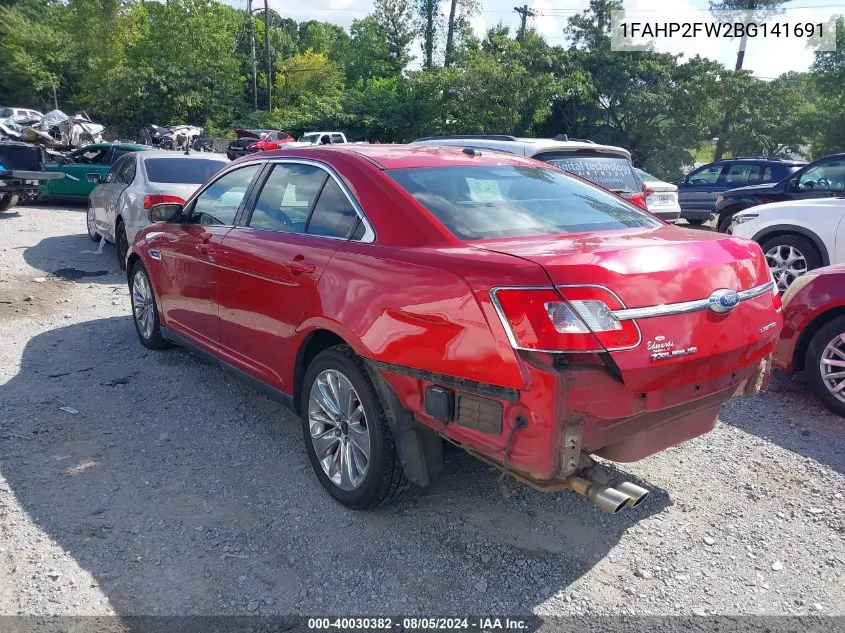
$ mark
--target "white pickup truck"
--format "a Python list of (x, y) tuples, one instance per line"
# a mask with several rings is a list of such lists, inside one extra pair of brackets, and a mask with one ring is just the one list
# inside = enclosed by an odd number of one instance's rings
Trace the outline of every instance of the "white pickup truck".
[(345, 136), (342, 132), (332, 131), (323, 131), (321, 132), (309, 132), (304, 134), (295, 142), (285, 143), (283, 147), (303, 147), (317, 145), (344, 144), (348, 142)]

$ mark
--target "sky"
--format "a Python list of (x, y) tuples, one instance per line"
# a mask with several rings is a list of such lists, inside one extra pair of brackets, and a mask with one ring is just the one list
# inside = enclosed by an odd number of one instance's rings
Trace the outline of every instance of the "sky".
[[(482, 37), (487, 29), (501, 22), (510, 25), (514, 33), (519, 24), (519, 17), (512, 8), (518, 4), (527, 4), (539, 15), (528, 22), (552, 45), (566, 45), (563, 31), (567, 18), (586, 9), (589, 0), (481, 0), (482, 10), (472, 22), (477, 34)], [(750, 40), (746, 53), (744, 67), (762, 79), (772, 79), (787, 71), (806, 71), (813, 60), (813, 54), (801, 40)], [(354, 19), (359, 19), (372, 12), (373, 0), (269, 0), (269, 6), (284, 17), (290, 17), (298, 21), (314, 19), (339, 24), (348, 29)], [(709, 0), (623, 0), (627, 14), (647, 15), (652, 19), (683, 21), (685, 15), (695, 20), (696, 11), (707, 10)], [(675, 39), (656, 47), (663, 52), (683, 53), (688, 57), (697, 54), (715, 59), (732, 68), (735, 62), (739, 41), (722, 38), (681, 42)], [(789, 14), (814, 20), (821, 15), (829, 17), (838, 9), (841, 14), (845, 5), (844, 0), (792, 0), (785, 5)], [(421, 53), (418, 41), (410, 51), (418, 58), (409, 67), (419, 68)], [(226, 0), (239, 8), (246, 8), (246, 0)], [(448, 0), (442, 0), (441, 9), (445, 15), (448, 11)]]

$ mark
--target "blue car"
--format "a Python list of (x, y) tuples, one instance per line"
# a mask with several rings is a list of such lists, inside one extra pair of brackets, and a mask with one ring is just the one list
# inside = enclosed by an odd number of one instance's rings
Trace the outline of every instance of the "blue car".
[(709, 220), (717, 198), (723, 191), (749, 185), (779, 182), (806, 164), (806, 161), (800, 161), (767, 157), (756, 158), (733, 158), (720, 160), (695, 169), (683, 179), (674, 183), (678, 186), (678, 195), (681, 208), (681, 217), (691, 224), (699, 225)]

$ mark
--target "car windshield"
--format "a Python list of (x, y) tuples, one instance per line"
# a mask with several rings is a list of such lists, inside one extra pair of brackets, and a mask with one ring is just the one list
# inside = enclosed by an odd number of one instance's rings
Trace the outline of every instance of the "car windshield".
[(550, 235), (591, 231), (660, 226), (660, 222), (620, 198), (588, 184), (555, 171), (538, 167), (480, 165), (387, 170), (390, 176), (421, 203), (447, 228), (459, 238), (469, 240), (476, 239)]
[(634, 174), (633, 167), (628, 159), (623, 156), (609, 155), (603, 155), (595, 153), (584, 154), (562, 153), (545, 153), (535, 157), (565, 171), (572, 173), (612, 191), (623, 193), (632, 193), (640, 190), (640, 186)]
[(152, 182), (167, 183), (201, 184), (207, 181), (214, 173), (227, 164), (226, 161), (204, 158), (167, 157), (147, 158), (144, 162), (148, 180)]
[(299, 142), (305, 142), (309, 143), (314, 144), (318, 143), (320, 138), (320, 133), (312, 133), (310, 134), (305, 134), (299, 138)]

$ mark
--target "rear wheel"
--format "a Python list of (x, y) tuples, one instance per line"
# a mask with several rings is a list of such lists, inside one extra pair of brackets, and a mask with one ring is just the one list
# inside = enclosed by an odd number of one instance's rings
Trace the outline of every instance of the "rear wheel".
[(0, 194), (0, 211), (5, 211), (13, 207), (17, 204), (19, 200), (19, 196), (14, 194)]
[(168, 347), (169, 343), (162, 337), (157, 304), (147, 270), (139, 259), (134, 263), (130, 277), (130, 294), (134, 324), (141, 343), (146, 347), (152, 349), (162, 349)]
[(805, 368), (809, 375), (809, 382), (824, 404), (832, 411), (841, 416), (845, 416), (845, 317), (838, 317), (825, 325), (813, 336), (807, 351), (805, 362)]
[(301, 410), (302, 426), (307, 452), (313, 468), (320, 482), (333, 498), (348, 507), (359, 510), (373, 507), (396, 500), (410, 488), (396, 450), (392, 434), (381, 402), (361, 360), (348, 346), (342, 345), (325, 350), (317, 355), (307, 369), (302, 388)]
[(766, 257), (766, 259), (780, 292), (784, 292), (795, 279), (808, 271), (821, 266), (821, 257), (816, 247), (808, 238), (795, 234), (782, 234), (768, 239), (761, 245)]
[(87, 230), (89, 238), (93, 241), (99, 241), (101, 236), (97, 233), (95, 221), (94, 211), (89, 201), (86, 217)]
[(126, 260), (129, 246), (124, 224), (122, 220), (118, 220), (115, 229), (115, 244), (119, 267), (122, 271), (126, 269)]

